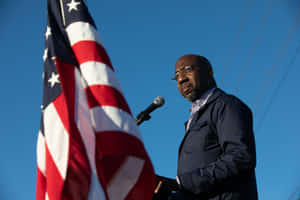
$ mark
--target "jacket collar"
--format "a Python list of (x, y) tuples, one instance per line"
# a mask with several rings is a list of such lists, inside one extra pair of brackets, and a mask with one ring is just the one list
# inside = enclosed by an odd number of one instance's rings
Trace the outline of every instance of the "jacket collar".
[[(213, 92), (213, 93), (209, 98), (204, 106), (199, 109), (201, 110), (198, 110), (195, 114), (194, 120), (191, 120), (193, 121), (189, 124), (192, 125), (192, 122), (199, 118), (199, 115), (201, 112), (203, 110), (211, 103), (215, 101), (218, 97), (225, 94), (224, 91), (220, 90), (222, 89), (216, 88)], [(186, 129), (187, 127), (188, 120), (184, 123), (185, 127)], [(187, 129), (186, 131), (188, 131)]]
[(205, 107), (210, 104), (210, 103), (214, 101), (220, 96), (225, 94), (224, 91), (220, 90), (222, 89), (216, 88), (215, 90), (208, 100), (204, 107)]
[[(197, 121), (202, 113), (208, 105), (209, 105), (213, 102), (220, 96), (225, 94), (221, 89), (217, 88), (216, 88), (213, 93), (208, 100), (206, 104), (195, 113), (195, 117), (193, 119), (190, 124), (190, 127), (192, 127), (195, 122), (196, 121)], [(179, 153), (181, 152), (182, 146), (186, 138), (189, 133), (189, 130), (186, 129), (187, 127), (187, 123), (188, 121), (185, 122), (185, 133), (184, 138), (183, 138), (179, 147)]]

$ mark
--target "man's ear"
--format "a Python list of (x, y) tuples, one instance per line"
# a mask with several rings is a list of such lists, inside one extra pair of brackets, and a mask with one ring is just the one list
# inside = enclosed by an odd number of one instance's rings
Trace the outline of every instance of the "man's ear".
[(213, 70), (210, 66), (209, 70), (209, 74), (212, 78), (213, 76)]

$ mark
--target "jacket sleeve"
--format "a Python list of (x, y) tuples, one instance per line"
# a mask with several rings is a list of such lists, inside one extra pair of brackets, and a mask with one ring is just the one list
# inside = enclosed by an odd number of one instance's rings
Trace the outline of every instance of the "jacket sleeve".
[(202, 168), (199, 168), (193, 171), (179, 175), (180, 183), (182, 188), (195, 194), (207, 193), (215, 189), (219, 185), (225, 184), (232, 181), (234, 179), (244, 175), (253, 172), (256, 164), (256, 156), (253, 129), (252, 114), (249, 108), (245, 104), (234, 98), (233, 98), (225, 103), (219, 104), (216, 109), (217, 117), (215, 126), (223, 153), (213, 162)]

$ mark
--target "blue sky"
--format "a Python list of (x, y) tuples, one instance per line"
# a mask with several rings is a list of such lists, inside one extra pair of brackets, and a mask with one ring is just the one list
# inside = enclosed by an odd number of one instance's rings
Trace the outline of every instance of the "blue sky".
[[(183, 122), (188, 119), (190, 103), (181, 97), (176, 88), (176, 83), (170, 79), (173, 74), (174, 65), (178, 57), (188, 53), (202, 54), (212, 62), (218, 86), (229, 93), (233, 93), (249, 105), (253, 110), (257, 151), (257, 166), (256, 171), (260, 200), (277, 200), (288, 199), (298, 188), (300, 192), (300, 150), (299, 115), (300, 107), (299, 82), (300, 66), (299, 49), (300, 41), (298, 29), (294, 33), (290, 27), (295, 26), (297, 13), (300, 6), (295, 0), (275, 0), (267, 18), (265, 25), (261, 28), (272, 0), (253, 1), (239, 36), (225, 75), (224, 72), (249, 2), (236, 0), (220, 1), (189, 0), (115, 1), (88, 0), (89, 7), (122, 86), (124, 94), (135, 116), (149, 105), (156, 96), (163, 96), (167, 102), (163, 107), (151, 114), (153, 118), (140, 126), (146, 148), (151, 158), (157, 174), (173, 178), (176, 176), (177, 150), (184, 133)], [(42, 96), (42, 82), (44, 35), (46, 24), (46, 0), (36, 0), (30, 1), (18, 0), (18, 2), (0, 1), (0, 40), (1, 46), (0, 50), (2, 71), (0, 81), (1, 93), (0, 97), (2, 138), (0, 142), (0, 199), (33, 199), (35, 195), (36, 173), (36, 143), (40, 120), (40, 108)], [(289, 33), (294, 36), (288, 40), (284, 40)]]

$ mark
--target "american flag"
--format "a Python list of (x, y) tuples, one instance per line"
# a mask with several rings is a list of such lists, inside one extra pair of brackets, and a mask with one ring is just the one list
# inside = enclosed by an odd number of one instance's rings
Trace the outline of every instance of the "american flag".
[(37, 148), (37, 183), (36, 200), (119, 200), (123, 199), (130, 200), (147, 200), (151, 199), (154, 187), (155, 178), (152, 164), (142, 142), (141, 136), (129, 107), (122, 93), (120, 85), (115, 75), (113, 66), (104, 48), (93, 21), (83, 0), (48, 0), (47, 9), (48, 17), (45, 35), (43, 86), (44, 87), (40, 130), (38, 135)]

